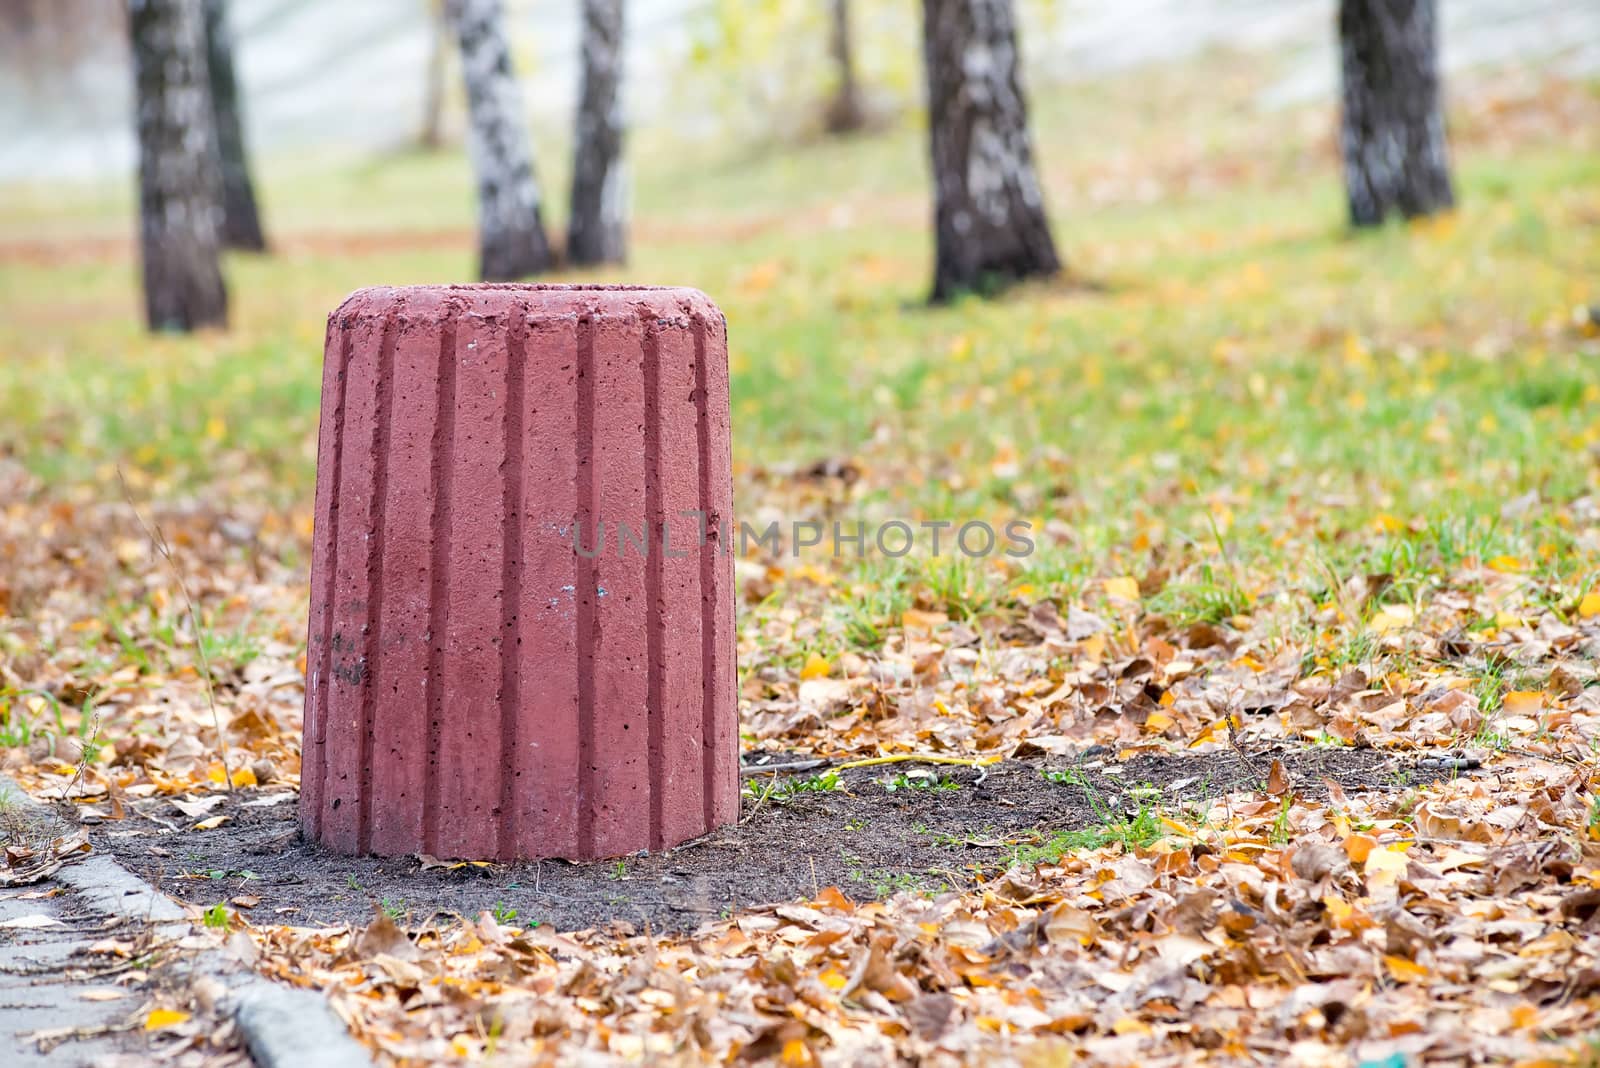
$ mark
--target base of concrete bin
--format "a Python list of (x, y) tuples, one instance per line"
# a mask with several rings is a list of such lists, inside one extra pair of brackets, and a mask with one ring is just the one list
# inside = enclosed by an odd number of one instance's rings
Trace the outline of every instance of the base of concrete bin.
[(329, 319), (320, 432), (300, 814), (306, 836), (338, 852), (496, 859), (599, 858), (670, 847), (737, 819), (739, 790), (732, 556), (723, 550), (732, 510), (726, 331), (722, 314), (703, 294), (691, 289), (496, 285), (366, 289), (353, 294)]

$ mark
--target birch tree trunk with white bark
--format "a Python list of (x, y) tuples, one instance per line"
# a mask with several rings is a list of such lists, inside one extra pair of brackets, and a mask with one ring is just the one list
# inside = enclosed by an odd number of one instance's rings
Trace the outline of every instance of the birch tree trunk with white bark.
[(1343, 104), (1340, 137), (1351, 225), (1359, 227), (1379, 225), (1394, 212), (1410, 218), (1449, 209), (1454, 202), (1441, 97), (1435, 0), (1341, 0), (1338, 17), (1343, 88)]
[(939, 303), (962, 291), (989, 288), (1030, 277), (1051, 276), (1060, 270), (1060, 262), (1052, 239), (1034, 163), (1020, 74), (1013, 0), (924, 0), (924, 41), (935, 208), (936, 265), (931, 300)]
[(469, 111), (470, 147), (478, 183), (480, 276), (484, 281), (508, 281), (544, 272), (554, 261), (542, 223), (540, 190), (534, 172), (532, 149), (519, 88), (512, 65), (501, 0), (447, 0), (446, 13), (459, 48)]
[(577, 110), (575, 148), (567, 254), (568, 262), (579, 266), (625, 262), (628, 195), (623, 149), (625, 125), (622, 96), (624, 0), (582, 0), (582, 78)]
[(223, 219), (222, 236), (226, 247), (249, 251), (265, 251), (266, 245), (253, 185), (243, 133), (233, 52), (233, 41), (228, 24), (224, 0), (204, 0), (208, 76), (220, 169)]
[(190, 331), (207, 325), (226, 325), (227, 295), (220, 267), (220, 186), (206, 56), (205, 26), (201, 0), (129, 0), (129, 26), (133, 57), (137, 137), (139, 144), (140, 244), (146, 320), (150, 330)]

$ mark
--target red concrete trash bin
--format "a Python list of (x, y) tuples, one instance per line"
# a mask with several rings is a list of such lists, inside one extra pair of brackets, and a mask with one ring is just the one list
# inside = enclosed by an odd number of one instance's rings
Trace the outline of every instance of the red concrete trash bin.
[[(335, 852), (490, 859), (600, 858), (671, 847), (738, 818), (737, 726), (732, 555), (722, 550), (732, 524), (731, 451), (725, 320), (712, 301), (693, 289), (594, 286), (478, 285), (363, 289), (350, 296), (328, 319), (319, 445), (300, 806), (303, 833)], [(636, 539), (614, 537), (617, 523), (631, 527)]]

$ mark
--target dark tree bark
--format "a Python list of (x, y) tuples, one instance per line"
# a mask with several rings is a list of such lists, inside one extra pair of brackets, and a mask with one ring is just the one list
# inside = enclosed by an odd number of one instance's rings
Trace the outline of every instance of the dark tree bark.
[(626, 261), (627, 183), (622, 154), (625, 124), (620, 93), (623, 57), (623, 0), (582, 0), (582, 79), (576, 119), (576, 139), (567, 252), (568, 261), (579, 266)]
[(232, 37), (228, 27), (224, 0), (204, 0), (205, 31), (210, 91), (220, 169), (223, 219), (222, 236), (226, 247), (250, 251), (265, 251), (266, 247), (248, 163), (238, 102), (238, 89), (234, 66)]
[(1437, 24), (1435, 0), (1341, 0), (1339, 11), (1343, 97), (1341, 142), (1351, 224), (1357, 227), (1379, 225), (1395, 211), (1409, 218), (1451, 208), (1453, 200), (1438, 69)]
[(1060, 265), (1047, 220), (1034, 165), (1020, 76), (1012, 0), (924, 0), (924, 43), (935, 203), (936, 267), (931, 299), (940, 303), (960, 291), (1057, 273)]
[(511, 280), (546, 271), (554, 262), (541, 218), (540, 197), (518, 84), (513, 71), (501, 0), (447, 0), (446, 12), (459, 46), (471, 125), (471, 151), (478, 180), (480, 260), (480, 277), (487, 281)]
[(220, 189), (206, 60), (205, 28), (201, 0), (129, 0), (139, 157), (142, 268), (147, 322), (151, 330), (188, 330), (227, 322), (227, 297), (219, 263), (220, 233)]
[(833, 95), (825, 115), (826, 130), (830, 133), (839, 134), (857, 131), (864, 125), (865, 116), (856, 75), (850, 15), (850, 0), (831, 0), (830, 54), (835, 66), (837, 79)]

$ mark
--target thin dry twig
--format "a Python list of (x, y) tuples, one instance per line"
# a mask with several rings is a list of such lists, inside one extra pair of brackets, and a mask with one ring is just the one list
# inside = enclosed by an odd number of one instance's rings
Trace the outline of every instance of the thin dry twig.
[(228, 743), (220, 721), (208, 659), (205, 649), (204, 633), (197, 609), (181, 570), (178, 566), (170, 547), (158, 525), (146, 521), (134, 499), (123, 472), (119, 465), (117, 475), (125, 499), (146, 536), (167, 563), (184, 599), (194, 630), (195, 644), (208, 703), (222, 755), (223, 772), (227, 790), (230, 794), (234, 791)]

